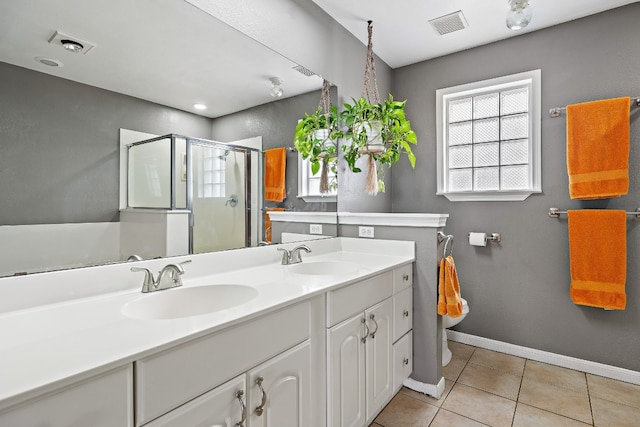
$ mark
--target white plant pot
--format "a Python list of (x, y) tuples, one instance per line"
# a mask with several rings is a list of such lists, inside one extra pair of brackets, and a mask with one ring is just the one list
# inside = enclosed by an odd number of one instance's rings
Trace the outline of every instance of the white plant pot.
[(363, 153), (379, 153), (385, 151), (385, 148), (382, 139), (382, 123), (379, 121), (373, 121), (369, 122), (366, 122), (360, 125), (356, 129), (356, 133), (358, 134), (363, 131), (366, 132), (368, 139), (367, 148), (363, 150)]

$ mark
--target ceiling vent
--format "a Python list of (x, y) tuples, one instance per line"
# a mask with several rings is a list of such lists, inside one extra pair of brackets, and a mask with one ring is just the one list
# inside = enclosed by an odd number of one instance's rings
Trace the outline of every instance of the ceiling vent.
[(66, 46), (68, 44), (72, 44), (79, 45), (81, 49), (73, 50), (84, 55), (85, 55), (91, 51), (96, 45), (95, 44), (64, 33), (60, 31), (55, 31), (53, 35), (50, 37), (49, 42), (51, 44), (62, 46), (68, 49)]
[(461, 30), (467, 28), (468, 24), (461, 10), (453, 13), (442, 16), (429, 21), (432, 26), (439, 35), (443, 35)]
[(304, 75), (308, 77), (316, 75), (315, 74), (315, 73), (301, 65), (296, 65), (298, 66), (294, 66), (293, 69)]

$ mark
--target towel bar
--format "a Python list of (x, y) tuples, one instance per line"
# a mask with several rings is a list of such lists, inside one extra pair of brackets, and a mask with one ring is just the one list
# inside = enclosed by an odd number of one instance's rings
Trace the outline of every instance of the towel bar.
[[(567, 214), (567, 211), (562, 211), (558, 208), (552, 207), (553, 208), (549, 208), (548, 215), (553, 218), (559, 218), (560, 215)], [(635, 211), (631, 212), (627, 211), (625, 215), (632, 215), (636, 217), (634, 218), (640, 218), (640, 208), (637, 208)]]
[[(566, 107), (554, 107), (549, 109), (549, 116), (553, 118), (559, 117), (563, 112), (566, 112)], [(630, 97), (635, 104), (636, 106), (640, 107), (640, 96), (632, 96), (634, 97)]]

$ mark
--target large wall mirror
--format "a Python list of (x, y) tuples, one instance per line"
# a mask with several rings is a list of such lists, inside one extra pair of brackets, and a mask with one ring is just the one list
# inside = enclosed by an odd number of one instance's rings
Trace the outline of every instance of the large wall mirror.
[[(64, 0), (56, 1), (26, 0), (4, 4), (0, 16), (0, 175), (0, 277), (127, 260), (127, 252), (121, 249), (123, 239), (144, 241), (154, 245), (165, 245), (171, 238), (146, 229), (158, 216), (129, 220), (127, 227), (122, 227), (121, 150), (123, 130), (139, 134), (140, 138), (174, 134), (206, 141), (229, 143), (260, 140), (261, 152), (278, 147), (291, 147), (296, 120), (317, 108), (323, 79), (183, 0)], [(296, 152), (286, 151), (286, 198), (279, 203), (260, 199), (250, 207), (262, 216), (264, 209), (277, 207), (285, 210), (336, 212), (336, 200), (308, 204), (297, 197), (298, 161)], [(203, 154), (224, 162), (238, 154), (217, 146)], [(283, 96), (274, 98), (271, 94), (273, 76), (280, 79)], [(264, 240), (266, 229), (259, 220), (260, 234), (253, 242)], [(65, 49), (62, 39), (82, 43), (82, 52), (73, 42)], [(232, 191), (221, 200), (231, 206)], [(262, 183), (262, 170), (251, 178)], [(206, 104), (206, 110), (196, 110), (193, 104)], [(181, 255), (167, 251), (164, 255)]]

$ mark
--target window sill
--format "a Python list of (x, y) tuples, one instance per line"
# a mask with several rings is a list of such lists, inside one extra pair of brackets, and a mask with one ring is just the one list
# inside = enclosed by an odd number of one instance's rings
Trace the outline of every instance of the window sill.
[(337, 202), (337, 197), (334, 193), (334, 195), (318, 196), (320, 195), (298, 195), (297, 197), (302, 199), (307, 203), (317, 203), (326, 202), (330, 203), (333, 202), (333, 203)]
[(450, 193), (438, 192), (437, 194), (445, 197), (450, 201), (454, 202), (469, 201), (476, 201), (480, 202), (491, 201), (523, 201), (533, 194), (540, 193), (542, 192), (538, 190), (524, 190), (522, 191), (498, 192), (488, 192), (480, 193), (476, 192), (472, 193)]

